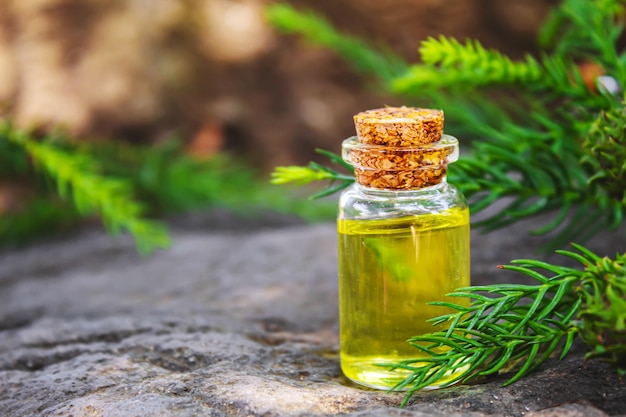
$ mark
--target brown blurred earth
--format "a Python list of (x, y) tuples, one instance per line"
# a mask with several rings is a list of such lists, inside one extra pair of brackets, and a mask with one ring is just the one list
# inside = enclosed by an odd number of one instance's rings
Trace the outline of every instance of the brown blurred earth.
[[(265, 170), (277, 164), (302, 163), (312, 159), (315, 146), (337, 151), (341, 139), (353, 133), (351, 116), (359, 111), (387, 104), (399, 104), (398, 99), (381, 94), (370, 80), (355, 74), (341, 58), (326, 50), (312, 46), (294, 36), (280, 35), (264, 22), (264, 8), (270, 0), (3, 0), (0, 4), (0, 114), (11, 117), (22, 127), (46, 129), (60, 126), (81, 139), (109, 138), (153, 143), (176, 134), (188, 142), (191, 153), (207, 154), (226, 149), (243, 153)], [(316, 0), (293, 0), (292, 5), (322, 14), (343, 32), (385, 44), (411, 62), (415, 60), (419, 42), (428, 36), (449, 35), (462, 39), (470, 37), (514, 56), (533, 50), (536, 31), (556, 0)]]

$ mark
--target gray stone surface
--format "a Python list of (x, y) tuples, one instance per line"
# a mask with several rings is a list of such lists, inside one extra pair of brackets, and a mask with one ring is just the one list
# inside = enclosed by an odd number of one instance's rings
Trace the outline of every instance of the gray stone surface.
[[(115, 239), (93, 232), (0, 253), (0, 416), (313, 416), (330, 415), (371, 416), (472, 416), (626, 415), (626, 386), (609, 367), (597, 361), (583, 362), (581, 352), (543, 366), (536, 374), (508, 387), (502, 387), (503, 375), (477, 384), (418, 393), (404, 410), (397, 408), (404, 395), (361, 389), (344, 380), (338, 365), (336, 254), (335, 232), (332, 224), (305, 225), (271, 220), (272, 228), (256, 227), (254, 223), (214, 218), (210, 221), (181, 222), (173, 228), (174, 247), (144, 259), (136, 254), (131, 239)], [(521, 277), (501, 273), (494, 266), (513, 257), (530, 256), (539, 242), (522, 236), (529, 226), (524, 224), (491, 235), (473, 235), (473, 278), (475, 283), (514, 280)], [(621, 238), (597, 240), (610, 253), (623, 249)]]

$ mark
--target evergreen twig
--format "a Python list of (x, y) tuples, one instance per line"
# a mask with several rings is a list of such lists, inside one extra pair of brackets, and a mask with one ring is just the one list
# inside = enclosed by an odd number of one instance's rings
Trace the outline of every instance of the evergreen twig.
[[(330, 180), (327, 187), (309, 198), (314, 199), (321, 198), (333, 194), (350, 185), (354, 182), (354, 176), (341, 173), (329, 167), (323, 166), (312, 161), (307, 167), (295, 166), (277, 167), (273, 173), (271, 182), (277, 185), (291, 183), (295, 183), (298, 185), (304, 185), (316, 181)], [(353, 167), (342, 160), (340, 156), (325, 150), (318, 149), (317, 152), (328, 157), (333, 162), (340, 165), (353, 174)]]
[(527, 259), (517, 260), (502, 268), (522, 273), (538, 281), (538, 285), (500, 284), (462, 288), (448, 295), (472, 300), (469, 306), (460, 303), (436, 302), (430, 304), (447, 307), (457, 311), (430, 320), (433, 325), (448, 323), (448, 329), (410, 338), (409, 342), (425, 355), (419, 358), (404, 360), (394, 364), (381, 365), (408, 372), (408, 376), (391, 390), (407, 389), (407, 393), (402, 405), (406, 405), (415, 392), (431, 385), (447, 386), (507, 370), (511, 362), (516, 362), (516, 368), (504, 385), (511, 384), (538, 368), (549, 358), (557, 354), (562, 359), (569, 351), (576, 336), (580, 335), (591, 348), (590, 355), (602, 356), (616, 365), (621, 374), (626, 371), (626, 315), (624, 311), (626, 290), (626, 254), (617, 256), (615, 260), (601, 258), (579, 245), (574, 245), (576, 251), (557, 251), (563, 255), (579, 261), (583, 266), (582, 270)]
[(0, 136), (24, 149), (39, 170), (44, 171), (55, 184), (59, 196), (70, 201), (81, 215), (99, 214), (106, 227), (112, 234), (117, 234), (124, 230), (129, 231), (136, 240), (139, 251), (145, 253), (168, 246), (170, 242), (164, 224), (143, 218), (144, 206), (134, 199), (131, 183), (122, 179), (107, 177), (100, 174), (99, 164), (86, 153), (73, 153), (55, 146), (51, 143), (44, 141), (37, 141), (25, 133), (14, 130), (7, 122), (0, 125)]
[(366, 43), (359, 39), (338, 33), (330, 24), (313, 13), (300, 12), (285, 3), (274, 3), (267, 8), (268, 21), (286, 33), (299, 33), (317, 44), (330, 48), (348, 59), (358, 71), (366, 73), (374, 73), (386, 81), (406, 71), (406, 62), (385, 47), (381, 47), (382, 51), (377, 51), (373, 49)]
[[(258, 179), (258, 174), (242, 161), (226, 154), (213, 155), (208, 158), (197, 158), (187, 154), (182, 143), (176, 140), (169, 140), (154, 146), (138, 146), (119, 141), (74, 141), (59, 133), (50, 133), (40, 140), (14, 127), (8, 122), (1, 122), (0, 127), (0, 179), (9, 178), (12, 183), (23, 184), (26, 192), (14, 209), (0, 213), (0, 245), (21, 243), (38, 236), (59, 232), (79, 224), (81, 217), (96, 215), (101, 217), (110, 232), (117, 233), (125, 229), (134, 235), (141, 252), (149, 252), (165, 245), (168, 239), (164, 224), (149, 219), (184, 212), (220, 207), (243, 217), (268, 211), (277, 211), (296, 215), (312, 221), (331, 218), (336, 208), (329, 205), (312, 205)], [(47, 174), (36, 176), (35, 171)]]

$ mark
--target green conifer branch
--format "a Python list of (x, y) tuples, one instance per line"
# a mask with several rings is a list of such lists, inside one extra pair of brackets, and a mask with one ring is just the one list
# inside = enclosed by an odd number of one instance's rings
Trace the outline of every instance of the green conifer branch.
[(483, 85), (533, 83), (540, 81), (543, 75), (540, 65), (533, 57), (527, 56), (524, 62), (514, 62), (499, 52), (485, 49), (478, 40), (468, 40), (463, 45), (455, 39), (441, 36), (437, 39), (430, 37), (422, 42), (419, 52), (422, 60), (422, 64), (411, 66), (406, 74), (395, 78), (391, 83), (392, 91), (401, 94), (415, 94), (424, 89), (436, 89), (444, 87), (460, 87), (467, 89)]
[(541, 62), (529, 55), (522, 61), (516, 62), (497, 51), (485, 49), (478, 40), (467, 40), (464, 45), (455, 39), (441, 36), (439, 39), (430, 38), (422, 42), (419, 50), (422, 63), (411, 66), (405, 74), (392, 79), (390, 83), (392, 92), (413, 95), (422, 94), (426, 91), (444, 88), (467, 91), (486, 86), (516, 85), (530, 88), (534, 94), (542, 92), (556, 97), (583, 98), (592, 98), (588, 88), (584, 84), (578, 68), (574, 63), (561, 56), (544, 56)]
[[(203, 210), (213, 207), (221, 207), (241, 216), (248, 216), (267, 210), (283, 212), (297, 215), (312, 221), (331, 218), (331, 207), (321, 204), (314, 207), (306, 201), (295, 199), (282, 190), (268, 186), (266, 182), (259, 179), (258, 173), (236, 157), (226, 154), (213, 155), (209, 158), (195, 158), (186, 154), (182, 143), (177, 140), (170, 140), (151, 147), (135, 146), (121, 142), (87, 142), (80, 145), (80, 151), (93, 155), (98, 155), (98, 160), (102, 163), (105, 174), (126, 179), (132, 182), (136, 196), (150, 208), (150, 214), (167, 215), (195, 210)], [(333, 206), (332, 213), (336, 212)]]
[(621, 105), (618, 107), (614, 107), (606, 111), (601, 112), (591, 125), (583, 141), (582, 147), (585, 152), (581, 158), (581, 162), (589, 166), (592, 175), (589, 181), (589, 186), (597, 186), (605, 190), (612, 199), (619, 201), (622, 205), (626, 206), (626, 106)]
[(406, 62), (382, 46), (382, 51), (377, 51), (360, 39), (338, 33), (327, 21), (312, 13), (300, 12), (285, 3), (273, 3), (266, 10), (266, 14), (270, 23), (286, 33), (297, 33), (317, 44), (331, 49), (343, 56), (360, 72), (376, 74), (383, 80), (388, 80), (406, 70)]
[(328, 184), (324, 189), (313, 195), (309, 198), (314, 199), (321, 198), (335, 193), (349, 186), (354, 182), (353, 167), (344, 161), (340, 156), (325, 150), (318, 149), (317, 152), (328, 157), (334, 163), (341, 166), (351, 174), (347, 175), (329, 167), (323, 166), (317, 163), (311, 162), (307, 167), (295, 166), (277, 166), (271, 176), (271, 183), (277, 185), (293, 183), (297, 185), (304, 185), (312, 182), (328, 180)]
[(594, 257), (594, 263), (587, 266), (585, 274), (576, 290), (579, 297), (583, 302), (575, 324), (582, 339), (590, 348), (585, 358), (599, 357), (615, 365), (621, 376), (626, 375), (626, 255), (618, 255), (615, 259)]
[(409, 372), (408, 376), (393, 389), (406, 389), (407, 394), (402, 404), (404, 407), (415, 392), (428, 386), (438, 384), (445, 376), (444, 386), (502, 372), (510, 372), (510, 363), (517, 363), (504, 385), (511, 384), (540, 367), (547, 359), (557, 354), (561, 359), (567, 355), (577, 334), (589, 347), (589, 356), (600, 356), (614, 364), (620, 373), (626, 372), (626, 314), (624, 309), (626, 292), (626, 255), (617, 255), (615, 259), (602, 258), (581, 246), (575, 245), (576, 252), (562, 251), (557, 252), (580, 262), (583, 266), (582, 270), (531, 260), (517, 260), (502, 268), (522, 273), (538, 281), (538, 285), (502, 284), (462, 288), (448, 296), (470, 299), (469, 306), (461, 303), (437, 302), (431, 304), (451, 308), (456, 311), (429, 320), (435, 325), (449, 323), (448, 329), (410, 338), (409, 342), (426, 355), (392, 364), (380, 365)]
[(611, 75), (617, 78), (620, 83), (626, 82), (623, 58), (625, 54), (618, 54), (615, 46), (623, 31), (624, 3), (620, 0), (594, 0), (590, 1), (572, 0), (564, 0), (560, 7), (554, 9), (540, 33), (539, 40), (543, 47), (552, 49), (554, 54), (560, 56), (567, 56), (577, 60), (591, 60), (603, 65)]
[(54, 182), (59, 196), (71, 202), (82, 216), (98, 213), (109, 232), (116, 234), (124, 230), (129, 231), (135, 239), (140, 252), (148, 253), (158, 248), (168, 247), (170, 241), (164, 225), (142, 217), (144, 207), (134, 199), (132, 185), (123, 179), (106, 177), (100, 174), (99, 164), (86, 153), (76, 153), (58, 147), (47, 141), (37, 141), (25, 133), (14, 130), (8, 123), (1, 123), (0, 128), (0, 137), (24, 149), (31, 159), (36, 169), (45, 173)]

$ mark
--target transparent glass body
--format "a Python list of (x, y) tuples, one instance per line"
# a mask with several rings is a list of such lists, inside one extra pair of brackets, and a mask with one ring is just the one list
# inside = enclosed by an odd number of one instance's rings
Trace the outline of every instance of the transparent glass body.
[(459, 302), (459, 298), (445, 297), (450, 292), (470, 284), (469, 211), (465, 198), (455, 187), (447, 183), (444, 177), (437, 185), (414, 190), (384, 190), (365, 187), (357, 183), (345, 190), (340, 197), (338, 217), (340, 339), (341, 343), (340, 354), (342, 371), (351, 381), (370, 387), (388, 390), (406, 377), (402, 370), (379, 366), (421, 356), (421, 351), (406, 342), (410, 337), (438, 330), (426, 320), (452, 311), (445, 308), (427, 304), (434, 301), (448, 301)]

